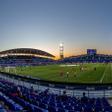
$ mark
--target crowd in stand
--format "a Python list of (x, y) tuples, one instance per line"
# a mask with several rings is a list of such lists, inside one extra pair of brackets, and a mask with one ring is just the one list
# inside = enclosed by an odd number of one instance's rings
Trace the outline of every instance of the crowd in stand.
[(83, 93), (83, 97), (79, 98), (78, 98), (71, 96), (67, 96), (65, 91), (64, 90), (62, 95), (58, 95), (54, 93), (48, 92), (51, 90), (47, 89), (44, 91), (34, 90), (34, 88), (32, 87), (29, 89), (23, 86), (16, 85), (5, 80), (0, 79), (0, 112), (112, 112), (112, 108), (108, 102), (106, 98), (88, 98), (85, 93)]
[(31, 66), (43, 65), (52, 63), (55, 61), (52, 59), (41, 57), (37, 57), (31, 56), (27, 57), (29, 56), (11, 56), (9, 57), (1, 57), (0, 60), (0, 66), (29, 66), (33, 65)]
[(101, 55), (95, 54), (97, 55), (86, 55), (74, 56), (65, 58), (62, 60), (60, 60), (61, 64), (62, 62), (65, 63), (75, 63), (73, 62), (78, 63), (84, 63), (84, 62), (88, 63), (92, 62), (93, 63), (108, 63), (112, 62), (112, 55)]

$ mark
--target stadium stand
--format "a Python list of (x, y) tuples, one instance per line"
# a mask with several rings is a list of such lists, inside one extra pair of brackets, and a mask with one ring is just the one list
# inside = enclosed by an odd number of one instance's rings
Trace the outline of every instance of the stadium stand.
[(94, 55), (85, 55), (73, 56), (65, 58), (62, 60), (59, 61), (62, 63), (108, 63), (112, 62), (112, 55), (105, 55), (101, 54), (98, 54)]
[(82, 55), (73, 56), (67, 57), (59, 61), (59, 62), (64, 63), (111, 63), (112, 61), (112, 55), (98, 54), (97, 55), (97, 50), (95, 49), (87, 49), (87, 53)]
[(44, 51), (39, 50), (35, 49), (27, 48), (20, 48), (16, 49), (13, 49), (0, 52), (0, 66), (33, 66), (49, 64), (54, 62), (54, 56)]
[(112, 112), (112, 108), (108, 102), (106, 98), (92, 98), (86, 97), (86, 95), (87, 94), (83, 93), (83, 97), (80, 98), (69, 96), (66, 95), (66, 90), (65, 92), (64, 90), (62, 95), (59, 95), (49, 92), (49, 89), (47, 89), (43, 91), (34, 90), (34, 89), (32, 86), (30, 89), (23, 86), (17, 85), (15, 85), (15, 84), (2, 79), (0, 79), (0, 107), (1, 105), (0, 111), (6, 112), (13, 111), (15, 111), (14, 112), (23, 110), (26, 112)]

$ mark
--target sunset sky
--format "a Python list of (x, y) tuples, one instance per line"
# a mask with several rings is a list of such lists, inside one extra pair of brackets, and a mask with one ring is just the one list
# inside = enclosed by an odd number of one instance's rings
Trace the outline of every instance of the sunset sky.
[(15, 48), (34, 48), (47, 51), (48, 52), (56, 56), (60, 55), (59, 54), (59, 45), (62, 41), (64, 44), (64, 52), (65, 56), (84, 54), (86, 51), (86, 49), (90, 48), (97, 49), (99, 53), (112, 54), (112, 0), (0, 0), (0, 51)]

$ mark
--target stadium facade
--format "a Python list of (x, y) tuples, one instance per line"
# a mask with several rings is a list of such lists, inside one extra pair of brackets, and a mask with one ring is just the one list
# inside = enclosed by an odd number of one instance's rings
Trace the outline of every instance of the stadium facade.
[(41, 50), (29, 48), (16, 48), (18, 49), (13, 49), (2, 51), (0, 53), (0, 65), (3, 66), (17, 66), (21, 65), (25, 66), (26, 64), (26, 66), (31, 65), (37, 65), (46, 64), (50, 63), (54, 61), (54, 57), (56, 57), (51, 54), (47, 52)]

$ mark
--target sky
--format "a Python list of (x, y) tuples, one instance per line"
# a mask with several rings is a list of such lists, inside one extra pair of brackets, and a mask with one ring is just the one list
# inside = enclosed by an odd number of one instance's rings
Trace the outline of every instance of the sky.
[(68, 56), (74, 55), (85, 54), (87, 49), (89, 48), (98, 50), (98, 53), (105, 54), (112, 54), (112, 0), (0, 0), (0, 51), (16, 48), (34, 48), (46, 51), (58, 57), (59, 55), (59, 44), (62, 43), (64, 44), (64, 53), (65, 57)]

